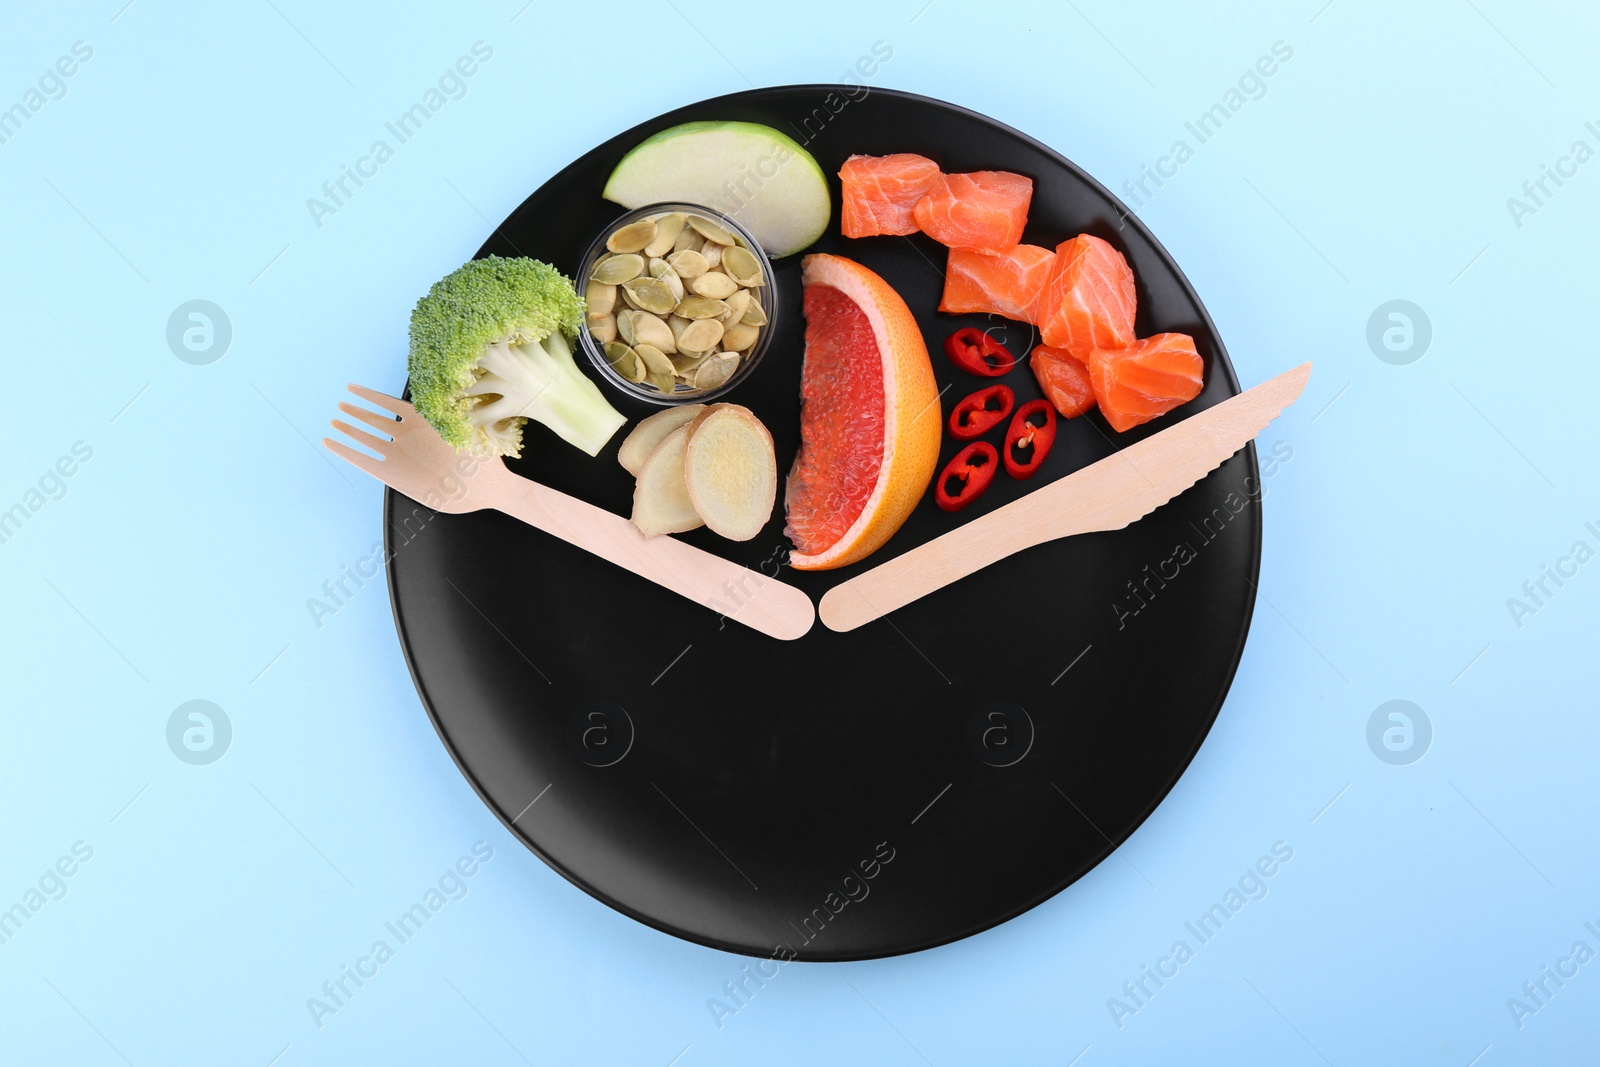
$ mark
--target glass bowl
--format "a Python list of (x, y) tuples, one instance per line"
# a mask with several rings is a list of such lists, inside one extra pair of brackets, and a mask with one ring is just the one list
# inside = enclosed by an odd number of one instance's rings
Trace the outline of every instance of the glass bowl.
[[(601, 377), (611, 387), (631, 397), (660, 406), (705, 402), (731, 392), (754, 371), (770, 344), (776, 325), (775, 275), (770, 260), (750, 232), (736, 220), (720, 212), (701, 205), (665, 201), (625, 212), (606, 225), (584, 253), (575, 280), (580, 293), (586, 293), (591, 273), (607, 251), (606, 242), (615, 231), (643, 219), (678, 212), (700, 216), (731, 232), (737, 245), (751, 252), (760, 268), (762, 284), (751, 289), (751, 299), (757, 301), (767, 320), (754, 343), (743, 352), (731, 378), (713, 388), (699, 389), (678, 381), (672, 393), (663, 393), (648, 382), (633, 382), (624, 377), (607, 359), (603, 342), (593, 335), (587, 314), (579, 336), (579, 345)], [(626, 303), (620, 285), (616, 292), (616, 310), (635, 310)]]

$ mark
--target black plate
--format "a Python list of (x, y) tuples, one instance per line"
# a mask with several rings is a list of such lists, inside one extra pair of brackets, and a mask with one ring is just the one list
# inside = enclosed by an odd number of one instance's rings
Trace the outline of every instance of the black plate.
[[(393, 611), (413, 676), (441, 738), (484, 801), (541, 858), (583, 890), (637, 920), (695, 942), (749, 954), (849, 961), (923, 949), (979, 932), (1039, 904), (1095, 867), (1149, 815), (1185, 769), (1214, 721), (1239, 661), (1252, 612), (1261, 536), (1253, 446), (1132, 528), (1038, 546), (852, 633), (815, 629), (797, 642), (773, 641), (497, 512), (438, 517), (391, 492), (385, 501)], [(571, 272), (591, 237), (622, 210), (599, 196), (611, 168), (642, 137), (686, 120), (735, 119), (769, 123), (804, 142), (830, 177), (850, 153), (922, 152), (950, 171), (1000, 168), (1031, 176), (1037, 185), (1025, 240), (1050, 246), (1083, 230), (1106, 238), (1126, 254), (1138, 279), (1140, 335), (1173, 329), (1193, 334), (1206, 363), (1205, 392), (1186, 408), (1122, 436), (1095, 415), (1063, 423), (1055, 450), (1033, 482), (999, 481), (977, 505), (952, 517), (926, 499), (898, 535), (866, 563), (829, 573), (782, 573), (816, 599), (838, 582), (1239, 391), (1222, 343), (1192, 287), (1144, 226), (1083, 171), (1045, 146), (991, 119), (942, 102), (887, 90), (799, 85), (740, 93), (684, 107), (606, 141), (550, 179), (509, 217), (479, 253), (541, 257)], [(1029, 351), (1031, 327), (937, 313), (944, 249), (922, 236), (851, 241), (838, 236), (837, 180), (834, 221), (814, 250), (850, 255), (887, 278), (919, 318), (948, 405), (984, 382), (957, 372), (939, 351), (945, 335), (964, 324), (1002, 327), (1014, 352)], [(803, 330), (798, 255), (778, 261), (782, 329), (757, 373), (727, 399), (750, 406), (773, 431), (782, 472), (796, 453)], [(633, 483), (614, 458), (622, 433), (594, 460), (530, 423), (517, 472), (626, 515)], [(785, 546), (781, 503), (765, 532), (741, 545), (695, 530), (685, 540), (774, 574)], [(1022, 363), (1006, 380), (1024, 402), (1039, 391)], [(650, 409), (610, 396), (633, 419)]]

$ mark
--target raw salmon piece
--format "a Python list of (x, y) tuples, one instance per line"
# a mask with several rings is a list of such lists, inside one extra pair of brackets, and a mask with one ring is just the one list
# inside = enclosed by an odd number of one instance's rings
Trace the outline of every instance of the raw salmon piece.
[(1004, 253), (1019, 244), (1025, 226), (1033, 188), (1032, 180), (1021, 175), (1000, 171), (980, 171), (939, 176), (915, 206), (914, 217), (922, 232), (950, 248), (961, 248), (992, 255)]
[(990, 255), (954, 247), (948, 254), (944, 288), (939, 310), (948, 313), (995, 313), (1014, 320), (1036, 324), (1036, 305), (1056, 257), (1052, 251), (1038, 246), (1021, 244), (1000, 255)]
[(851, 155), (838, 172), (842, 185), (842, 232), (845, 237), (856, 238), (877, 235), (907, 235), (917, 232), (918, 226), (913, 216), (914, 208), (940, 174), (938, 164), (917, 154), (903, 153), (884, 156)]
[(1099, 237), (1082, 234), (1057, 246), (1054, 268), (1038, 301), (1038, 325), (1045, 345), (1066, 349), (1085, 363), (1095, 349), (1121, 349), (1133, 342), (1136, 299), (1133, 273), (1121, 253)]
[(1203, 362), (1190, 335), (1178, 333), (1163, 333), (1137, 341), (1119, 350), (1096, 350), (1090, 356), (1089, 367), (1094, 395), (1108, 423), (1120, 433), (1166, 413), (1196, 397), (1202, 389)]
[(1071, 419), (1083, 414), (1097, 405), (1088, 366), (1065, 350), (1039, 345), (1034, 348), (1030, 358), (1029, 365), (1045, 396), (1064, 418)]

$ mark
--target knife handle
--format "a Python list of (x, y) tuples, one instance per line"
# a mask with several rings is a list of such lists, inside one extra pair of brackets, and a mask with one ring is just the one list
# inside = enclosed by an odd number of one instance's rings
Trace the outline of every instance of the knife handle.
[(1039, 510), (1024, 497), (898, 556), (832, 588), (822, 597), (817, 613), (829, 630), (849, 631), (892, 612), (920, 598), (1026, 548), (1076, 531), (1057, 526), (1053, 529)]
[(818, 615), (831, 630), (848, 631), (874, 620), (1016, 552), (1053, 539), (1089, 532), (1123, 529), (1199, 481), (1244, 446), (1301, 394), (1312, 370), (1309, 361), (1142, 440), (834, 587), (821, 600)]

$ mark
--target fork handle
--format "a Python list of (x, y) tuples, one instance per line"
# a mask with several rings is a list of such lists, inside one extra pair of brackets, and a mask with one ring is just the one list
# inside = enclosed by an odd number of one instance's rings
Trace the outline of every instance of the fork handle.
[(645, 537), (632, 522), (616, 514), (536, 482), (512, 474), (488, 502), (502, 512), (620, 566), (696, 602), (725, 617), (782, 640), (797, 639), (809, 631), (815, 618), (813, 603), (804, 592), (761, 573), (668, 536)]

